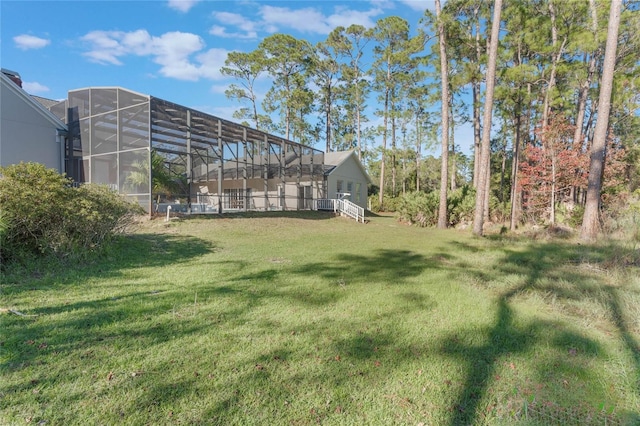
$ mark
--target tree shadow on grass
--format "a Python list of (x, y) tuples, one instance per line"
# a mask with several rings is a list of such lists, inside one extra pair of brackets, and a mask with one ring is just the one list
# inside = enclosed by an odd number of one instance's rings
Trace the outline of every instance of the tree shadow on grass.
[[(380, 308), (385, 320), (396, 315), (397, 321), (410, 320), (411, 312), (433, 308), (436, 302), (410, 286), (401, 286), (430, 271), (449, 271), (453, 279), (471, 276), (484, 286), (487, 294), (496, 296), (496, 321), (483, 330), (484, 340), (478, 343), (478, 329), (457, 330), (445, 336), (435, 350), (464, 365), (463, 389), (455, 397), (454, 410), (447, 419), (452, 425), (482, 423), (481, 404), (501, 363), (509, 354), (528, 354), (541, 344), (562, 352), (575, 346), (581, 356), (595, 357), (604, 350), (592, 339), (559, 327), (559, 324), (533, 320), (522, 324), (518, 319), (517, 298), (526, 294), (552, 295), (566, 301), (592, 300), (606, 307), (627, 348), (635, 356), (636, 376), (640, 370), (637, 336), (630, 327), (621, 299), (624, 295), (619, 288), (607, 287), (603, 279), (578, 271), (562, 269), (571, 264), (606, 262), (606, 257), (598, 255), (597, 251), (563, 244), (531, 244), (521, 250), (499, 247), (489, 247), (501, 255), (494, 257), (490, 267), (474, 267), (468, 259), (482, 254), (483, 244), (456, 243), (453, 255), (443, 252), (429, 257), (405, 250), (379, 250), (368, 255), (338, 253), (329, 261), (300, 264), (282, 264), (252, 273), (242, 269), (246, 265), (238, 261), (237, 271), (225, 278), (225, 282), (198, 287), (198, 297), (224, 298), (224, 302), (205, 314), (207, 319), (193, 324), (188, 320), (171, 322), (167, 314), (174, 302), (170, 294), (134, 291), (120, 295), (118, 301), (107, 297), (46, 308), (47, 315), (63, 314), (70, 309), (86, 316), (60, 317), (57, 326), (66, 330), (53, 340), (46, 340), (50, 347), (36, 350), (39, 340), (32, 345), (33, 352), (23, 352), (26, 363), (38, 363), (39, 351), (76, 352), (67, 359), (75, 361), (79, 352), (97, 351), (114, 342), (133, 344), (140, 352), (140, 340), (148, 346), (147, 351), (162, 350), (162, 344), (174, 334), (186, 339), (183, 342), (190, 345), (192, 340), (208, 339), (212, 327), (227, 329), (229, 334), (219, 334), (220, 340), (229, 336), (236, 339), (272, 334), (274, 343), (262, 352), (236, 361), (236, 365), (223, 367), (231, 372), (214, 385), (206, 385), (207, 371), (175, 371), (169, 359), (148, 362), (148, 373), (133, 377), (122, 373), (117, 378), (135, 390), (145, 387), (145, 393), (127, 399), (122, 408), (127, 413), (155, 409), (153, 420), (170, 423), (173, 419), (158, 416), (178, 400), (190, 419), (175, 419), (176, 422), (229, 424), (228, 420), (254, 414), (266, 424), (281, 414), (262, 410), (299, 410), (302, 425), (325, 421), (340, 424), (342, 409), (358, 407), (350, 400), (349, 390), (379, 396), (367, 388), (374, 380), (360, 381), (362, 377), (375, 380), (378, 384), (417, 358), (394, 321), (379, 321), (385, 325), (379, 330), (376, 316), (354, 320), (347, 315), (283, 327), (256, 320), (253, 308), (265, 298), (286, 299), (292, 306), (318, 308), (334, 303), (347, 293), (339, 287), (359, 283), (361, 289), (371, 285), (398, 286), (392, 296), (403, 302), (402, 311)], [(146, 260), (153, 252), (162, 253), (176, 265), (216, 249), (197, 239), (159, 235), (134, 239), (132, 245), (103, 263), (102, 270), (81, 272), (82, 276), (118, 276), (124, 271), (150, 265), (166, 265), (167, 260)], [(29, 322), (15, 317), (12, 329), (20, 333), (21, 326), (31, 336), (46, 335), (51, 324), (37, 321), (24, 327)], [(318, 294), (296, 285), (295, 276), (318, 276), (320, 286), (334, 286)], [(533, 366), (542, 378), (549, 368), (564, 368), (575, 371), (582, 367), (573, 364), (572, 359), (559, 359), (550, 367), (534, 360)], [(184, 409), (185, 404), (202, 398), (199, 392), (215, 393), (200, 411)], [(191, 360), (205, 357), (208, 346), (188, 346), (175, 357), (190, 351)], [(300, 353), (295, 339), (307, 339), (320, 348), (316, 353)], [(129, 329), (126, 323), (128, 314), (139, 318), (149, 317), (148, 326), (139, 321), (137, 326)], [(33, 386), (27, 379), (6, 392), (23, 391), (29, 394)], [(253, 321), (251, 328), (232, 334), (235, 325)], [(308, 398), (303, 403), (296, 403), (294, 392), (302, 390)], [(155, 299), (158, 303), (139, 306), (130, 302)], [(154, 312), (166, 313), (163, 322), (155, 322)], [(72, 273), (61, 281), (76, 284)], [(113, 322), (123, 323), (110, 331), (107, 326)], [(17, 340), (33, 339), (25, 334), (18, 334)], [(172, 371), (173, 377), (163, 377), (164, 371)], [(520, 276), (515, 284), (506, 278)], [(206, 364), (215, 375), (214, 363)], [(183, 300), (192, 289), (182, 291)], [(281, 274), (288, 279), (281, 285)], [(317, 397), (309, 397), (306, 393), (317, 393)]]
[[(261, 297), (276, 297), (313, 307), (320, 307), (339, 301), (344, 295), (343, 290), (348, 286), (361, 284), (368, 285), (395, 285), (404, 283), (407, 279), (419, 276), (427, 268), (441, 268), (443, 260), (446, 261), (447, 255), (440, 255), (429, 258), (417, 253), (405, 250), (377, 250), (371, 255), (359, 255), (340, 253), (335, 254), (330, 262), (311, 262), (298, 265), (285, 264), (278, 268), (269, 268), (228, 278), (235, 283), (247, 283), (252, 285), (252, 291), (243, 290), (245, 298), (254, 300)], [(286, 276), (290, 274), (307, 277), (321, 277), (322, 292), (313, 287), (301, 287), (295, 282), (282, 283), (278, 279), (281, 275)], [(409, 305), (432, 307), (434, 302), (415, 292), (409, 292), (398, 296)]]
[[(404, 284), (428, 271), (449, 270), (452, 278), (475, 278), (489, 295), (495, 296), (496, 320), (482, 331), (480, 343), (477, 329), (455, 330), (441, 339), (435, 351), (455, 359), (464, 369), (463, 383), (447, 419), (451, 425), (477, 424), (486, 421), (481, 403), (488, 394), (501, 362), (513, 355), (524, 355), (540, 381), (544, 381), (556, 369), (578, 377), (590, 374), (588, 359), (602, 356), (604, 349), (593, 339), (567, 328), (562, 323), (545, 321), (536, 317), (523, 323), (517, 304), (522, 296), (537, 294), (569, 301), (591, 301), (605, 306), (615, 329), (620, 333), (628, 351), (635, 354), (635, 376), (639, 370), (637, 339), (628, 324), (618, 289), (608, 286), (605, 280), (579, 269), (573, 270), (566, 266), (607, 261), (596, 251), (565, 244), (530, 244), (518, 250), (501, 246), (489, 248), (495, 253), (490, 266), (474, 267), (469, 258), (482, 255), (483, 245), (456, 243), (456, 257), (445, 252), (428, 256), (404, 250), (378, 250), (369, 255), (337, 254), (329, 261), (271, 267), (252, 273), (241, 272), (229, 278), (233, 285), (210, 290), (212, 295), (229, 297), (235, 308), (227, 313), (226, 325), (250, 321), (254, 323), (252, 334), (286, 335), (291, 338), (273, 337), (277, 342), (262, 353), (238, 361), (230, 373), (215, 386), (220, 389), (194, 421), (223, 423), (254, 410), (266, 423), (278, 414), (260, 412), (265, 407), (272, 410), (277, 407), (284, 412), (299, 410), (301, 424), (328, 421), (340, 422), (339, 412), (346, 406), (356, 409), (345, 393), (353, 389), (362, 392), (372, 378), (383, 381), (397, 369), (415, 359), (412, 349), (400, 336), (392, 321), (385, 321), (384, 329), (376, 329), (375, 318), (361, 319), (344, 325), (345, 318), (323, 318), (321, 323), (312, 321), (293, 326), (289, 333), (268, 321), (261, 323), (252, 317), (252, 308), (265, 298), (286, 299), (294, 306), (322, 307), (338, 301), (343, 295), (340, 285), (393, 285)], [(192, 378), (176, 385), (161, 382), (151, 386), (150, 395), (142, 404), (169, 404), (172, 398), (189, 398), (196, 395), (192, 389), (200, 379)], [(419, 293), (400, 287), (395, 296), (406, 304), (401, 312), (387, 310), (382, 313), (408, 319), (412, 309), (430, 309), (436, 302)], [(313, 291), (297, 287), (291, 275), (317, 276), (321, 279), (318, 285), (332, 285), (335, 289), (313, 297)], [(316, 342), (317, 353), (299, 354), (295, 341), (298, 337)], [(298, 404), (293, 391), (305, 388), (319, 394)], [(552, 365), (545, 364), (549, 359), (536, 360), (536, 352), (542, 346), (550, 348)], [(577, 412), (576, 418), (583, 421), (591, 413)], [(280, 274), (287, 275), (287, 281), (280, 285)], [(563, 402), (572, 401), (581, 396), (577, 393)], [(577, 352), (576, 358), (564, 355), (573, 350)], [(332, 401), (322, 406), (316, 400)]]
[[(22, 292), (42, 291), (44, 295), (49, 291), (63, 292), (87, 285), (87, 281), (98, 277), (102, 279), (126, 277), (126, 281), (108, 288), (112, 295), (69, 303), (62, 298), (57, 303), (45, 302), (43, 306), (36, 306), (24, 311), (25, 317), (12, 315), (3, 320), (2, 338), (4, 361), (1, 368), (21, 368), (53, 353), (62, 354), (94, 345), (104, 345), (125, 335), (138, 335), (155, 341), (165, 339), (172, 331), (153, 324), (153, 317), (159, 313), (165, 313), (175, 305), (175, 295), (168, 291), (143, 291), (127, 281), (140, 274), (131, 271), (139, 268), (175, 265), (186, 262), (215, 250), (215, 246), (199, 238), (154, 234), (138, 234), (121, 238), (105, 253), (105, 257), (98, 259), (92, 264), (59, 270), (56, 275), (30, 279), (19, 282), (3, 283), (2, 291), (5, 302), (13, 305), (12, 299), (21, 297)], [(120, 331), (105, 331), (111, 325), (121, 322), (126, 325), (128, 318), (149, 318), (149, 326), (143, 331), (131, 331), (126, 326)], [(44, 297), (37, 294), (33, 297)]]
[[(590, 302), (599, 304), (605, 307), (610, 321), (621, 338), (634, 363), (633, 373), (636, 393), (640, 396), (640, 349), (637, 338), (629, 329), (620, 301), (619, 288), (607, 284), (604, 280), (576, 269), (578, 265), (606, 262), (607, 256), (594, 247), (586, 247), (554, 242), (529, 244), (525, 250), (502, 249), (503, 255), (494, 261), (492, 277), (482, 270), (470, 268), (467, 261), (459, 261), (458, 267), (475, 276), (479, 282), (495, 282), (492, 290), (497, 292), (497, 312), (495, 324), (486, 330), (486, 343), (477, 345), (461, 342), (459, 338), (460, 330), (442, 340), (441, 351), (463, 360), (466, 364), (466, 376), (464, 385), (454, 405), (450, 425), (473, 424), (486, 419), (478, 417), (485, 414), (479, 404), (487, 392), (498, 363), (508, 355), (528, 353), (537, 345), (545, 343), (562, 351), (595, 357), (605, 349), (588, 337), (566, 330), (561, 332), (562, 326), (535, 319), (524, 326), (514, 323), (514, 309), (511, 305), (516, 297), (535, 294), (571, 302)], [(571, 421), (582, 423), (590, 419), (593, 413), (574, 413)], [(480, 251), (477, 246), (456, 242), (455, 246), (472, 254)], [(556, 366), (566, 363), (566, 370), (581, 369), (567, 360), (556, 360)], [(540, 364), (536, 367), (543, 380), (550, 366)], [(499, 284), (505, 277), (517, 277), (518, 284)], [(640, 420), (639, 413), (621, 413), (633, 422)], [(576, 266), (569, 270), (568, 265)], [(560, 411), (568, 409), (560, 407)]]
[(115, 278), (123, 275), (125, 271), (146, 267), (150, 268), (185, 263), (216, 250), (215, 245), (208, 241), (196, 237), (159, 234), (134, 234), (119, 237), (108, 246), (82, 264), (48, 263), (43, 264), (41, 268), (51, 268), (45, 273), (37, 272), (31, 276), (26, 276), (18, 273), (7, 276), (2, 285), (3, 292), (9, 296), (18, 294), (23, 291), (31, 291), (35, 289), (59, 285), (67, 286), (84, 285), (86, 280), (94, 277), (107, 278)]
[(383, 249), (374, 251), (371, 256), (342, 253), (334, 254), (334, 260), (330, 262), (311, 262), (291, 269), (294, 274), (317, 276), (321, 277), (332, 282), (341, 282), (345, 284), (356, 283), (370, 283), (399, 284), (410, 278), (418, 276), (427, 269), (442, 268), (442, 258), (438, 257), (429, 258), (417, 253), (406, 250), (398, 250)]

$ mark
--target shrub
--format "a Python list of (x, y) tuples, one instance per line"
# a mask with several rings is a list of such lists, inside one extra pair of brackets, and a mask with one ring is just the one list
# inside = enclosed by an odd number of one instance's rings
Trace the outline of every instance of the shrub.
[(368, 205), (371, 211), (374, 212), (380, 212), (380, 206), (378, 200), (378, 195), (374, 194), (368, 196)]
[(476, 192), (474, 188), (468, 185), (466, 185), (453, 191), (450, 191), (447, 196), (448, 210), (448, 222), (450, 226), (454, 226), (464, 222), (472, 222), (474, 216)]
[(376, 212), (397, 212), (400, 205), (402, 201), (402, 197), (397, 197), (385, 196), (383, 200), (383, 204), (382, 209), (379, 203), (378, 195), (370, 195), (368, 198), (371, 211)]
[(434, 191), (430, 193), (418, 192), (409, 193), (401, 198), (396, 212), (399, 219), (422, 227), (433, 226), (437, 223), (439, 198), (438, 193)]
[(583, 219), (584, 211), (584, 206), (577, 204), (569, 205), (571, 204), (562, 203), (557, 207), (556, 212), (556, 221), (563, 224), (575, 229), (580, 227)]
[[(398, 206), (397, 215), (400, 220), (423, 227), (436, 225), (438, 220), (439, 194), (438, 190), (429, 193), (419, 192), (414, 192), (401, 197)], [(453, 191), (449, 191), (447, 195), (448, 213), (448, 225), (453, 226), (463, 222), (471, 222), (473, 218), (475, 206), (475, 191), (472, 187), (464, 186)]]
[(71, 185), (71, 181), (54, 170), (37, 163), (22, 163), (0, 168), (0, 205), (1, 217), (0, 236), (2, 247), (0, 258), (4, 263), (8, 261), (22, 261), (31, 256), (45, 256), (52, 255), (63, 258), (73, 255), (82, 257), (89, 251), (98, 247), (110, 237), (122, 231), (133, 222), (134, 215), (141, 212), (140, 207), (129, 203), (105, 186), (87, 185), (76, 188)]
[(603, 218), (603, 230), (609, 235), (615, 235), (615, 236), (631, 242), (635, 245), (640, 243), (640, 189), (637, 189), (634, 193), (619, 197), (615, 202), (610, 204), (606, 210), (602, 212)]

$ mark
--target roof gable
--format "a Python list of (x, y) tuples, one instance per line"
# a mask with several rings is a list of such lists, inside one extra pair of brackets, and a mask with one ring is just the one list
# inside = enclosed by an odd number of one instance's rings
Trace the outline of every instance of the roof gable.
[(373, 182), (359, 159), (356, 154), (354, 150), (347, 151), (333, 152), (325, 153), (324, 157), (325, 169), (325, 175), (329, 175), (335, 171), (338, 167), (350, 159), (352, 159), (365, 177), (369, 183), (373, 184)]
[(68, 130), (67, 126), (52, 113), (11, 80), (11, 79), (4, 74), (0, 73), (1, 84), (15, 94), (48, 121), (58, 129)]
[(57, 104), (61, 101), (41, 97), (36, 95), (30, 95), (32, 98), (48, 109)]
[(354, 154), (354, 151), (340, 151), (338, 152), (330, 152), (324, 154), (324, 160), (325, 164), (333, 166), (338, 166), (347, 159), (350, 155)]

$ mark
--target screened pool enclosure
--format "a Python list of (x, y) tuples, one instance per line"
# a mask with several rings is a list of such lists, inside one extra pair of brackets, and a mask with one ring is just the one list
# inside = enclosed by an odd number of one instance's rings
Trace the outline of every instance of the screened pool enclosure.
[(325, 197), (324, 152), (157, 98), (114, 87), (75, 89), (69, 92), (68, 99), (53, 106), (50, 110), (69, 125), (69, 135), (65, 153), (67, 174), (76, 181), (107, 184), (120, 193), (139, 202), (148, 212), (165, 212), (170, 205), (173, 212), (212, 213), (253, 210), (294, 210), (313, 209), (314, 200)]

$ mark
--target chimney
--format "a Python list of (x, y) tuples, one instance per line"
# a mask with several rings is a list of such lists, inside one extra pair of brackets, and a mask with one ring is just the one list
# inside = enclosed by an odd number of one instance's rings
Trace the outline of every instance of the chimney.
[(8, 77), (17, 85), (21, 88), (22, 88), (22, 81), (19, 73), (3, 68), (0, 71)]

